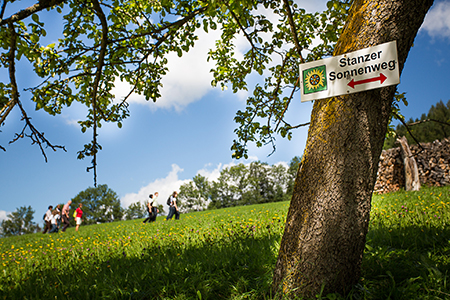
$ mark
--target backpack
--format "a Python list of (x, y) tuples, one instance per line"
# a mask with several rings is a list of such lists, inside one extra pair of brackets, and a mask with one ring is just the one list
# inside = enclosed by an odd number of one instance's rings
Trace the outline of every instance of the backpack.
[(77, 214), (76, 210), (75, 212), (74, 210), (73, 217), (76, 218)]
[(45, 221), (46, 213), (44, 213), (43, 218), (44, 222)]
[(171, 196), (170, 196), (167, 201), (167, 205), (170, 206), (172, 202), (171, 200)]

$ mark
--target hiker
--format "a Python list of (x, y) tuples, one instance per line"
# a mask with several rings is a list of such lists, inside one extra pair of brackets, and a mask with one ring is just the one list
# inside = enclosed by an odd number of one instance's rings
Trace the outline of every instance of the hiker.
[(157, 207), (157, 200), (159, 193), (157, 192), (155, 192), (152, 203), (151, 204), (151, 208), (152, 216), (150, 220), (150, 222), (155, 222), (156, 220), (157, 214), (159, 213), (159, 209)]
[(148, 222), (146, 221), (152, 222), (156, 221), (156, 218), (157, 214), (159, 211), (156, 206), (156, 200), (158, 197), (159, 193), (157, 192), (156, 191), (154, 195), (152, 194), (149, 195), (149, 199), (146, 205), (149, 216), (142, 222), (144, 223)]
[(50, 231), (52, 226), (51, 227), (52, 213), (53, 206), (50, 205), (48, 208), (48, 209), (44, 216), (45, 225), (43, 233), (44, 234), (48, 231)]
[(79, 203), (79, 207), (76, 210), (76, 231), (78, 231), (80, 224), (81, 226), (83, 212), (82, 209), (82, 203)]
[(167, 217), (166, 220), (167, 220), (171, 219), (175, 214), (175, 219), (178, 220), (180, 216), (179, 210), (177, 206), (176, 199), (176, 198), (178, 194), (176, 191), (174, 191), (167, 201), (167, 203), (169, 206), (169, 212)]
[(49, 233), (58, 232), (59, 227), (60, 213), (56, 208), (52, 213), (51, 225), (52, 227)]
[(60, 209), (61, 205), (59, 204), (58, 204), (55, 209), (59, 215), (59, 217), (57, 219), (57, 226), (59, 230), (60, 226), (62, 220), (62, 216), (61, 207)]
[(72, 202), (70, 199), (63, 207), (62, 212), (62, 221), (64, 224), (64, 225), (61, 231), (64, 232), (66, 232), (65, 231), (69, 225), (70, 215), (69, 217), (70, 206)]
[(151, 204), (153, 201), (153, 194), (150, 194), (149, 197), (149, 199), (146, 204), (146, 209), (148, 213), (148, 217), (143, 221), (144, 225), (146, 222), (151, 220), (152, 216)]

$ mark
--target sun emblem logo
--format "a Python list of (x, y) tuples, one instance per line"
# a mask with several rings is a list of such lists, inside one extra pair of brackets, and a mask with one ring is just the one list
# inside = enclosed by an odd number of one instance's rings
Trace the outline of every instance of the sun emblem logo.
[(322, 66), (316, 67), (309, 69), (303, 71), (303, 82), (304, 94), (307, 94), (315, 92), (322, 91), (327, 89), (326, 72), (326, 66), (324, 65)]

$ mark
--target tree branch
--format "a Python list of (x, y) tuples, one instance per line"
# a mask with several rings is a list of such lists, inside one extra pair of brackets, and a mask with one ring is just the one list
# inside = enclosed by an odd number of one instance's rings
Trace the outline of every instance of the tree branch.
[[(35, 13), (43, 10), (66, 2), (66, 0), (40, 0), (35, 4), (14, 14), (8, 18), (4, 19), (0, 19), (0, 26), (1, 26), (19, 21), (24, 19)], [(4, 6), (6, 6), (6, 3), (4, 3)]]
[(6, 7), (6, 2), (7, 4), (6, 0), (3, 0), (2, 3), (2, 5), (0, 11), (0, 20), (3, 19), (4, 14)]
[[(138, 38), (150, 35), (154, 35), (160, 33), (164, 31), (173, 28), (171, 27), (179, 28), (199, 14), (200, 14), (205, 11), (208, 7), (209, 6), (205, 6), (198, 9), (181, 19), (180, 19), (175, 22), (166, 24), (165, 26), (162, 26), (155, 29), (152, 26), (152, 31), (145, 32), (127, 37), (122, 38), (108, 41), (108, 43), (118, 43), (123, 41), (132, 40), (136, 38)], [(166, 33), (162, 35), (160, 39), (156, 38), (154, 38), (160, 42), (155, 44), (155, 45), (159, 45), (160, 44), (171, 34)], [(153, 45), (152, 50), (156, 49)], [(162, 41), (159, 40), (161, 39)]]
[(16, 104), (17, 103), (13, 100), (15, 99), (11, 99), (0, 111), (0, 126), (2, 125), (9, 114), (10, 112)]
[[(59, 146), (53, 145), (44, 137), (44, 133), (39, 132), (31, 123), (30, 120), (20, 102), (15, 73), (15, 59), (17, 38), (17, 34), (14, 27), (13, 23), (12, 21), (8, 23), (8, 27), (10, 32), (10, 50), (8, 56), (9, 71), (9, 75), (11, 86), (11, 99), (9, 103), (8, 102), (9, 109), (7, 109), (9, 113), (13, 106), (18, 105), (22, 113), (22, 118), (26, 123), (20, 134), (16, 134), (16, 136), (13, 140), (9, 142), (10, 144), (25, 136), (30, 137), (32, 141), (32, 144), (38, 144), (44, 157), (46, 162), (48, 161), (45, 151), (42, 144), (45, 143), (49, 147), (50, 147), (56, 152), (56, 148), (60, 148), (66, 151), (63, 146)], [(31, 130), (31, 135), (24, 134), (27, 127)]]
[[(275, 111), (275, 107), (276, 101), (278, 98), (278, 91), (279, 91), (282, 79), (282, 77), (281, 75), (285, 72), (283, 71), (288, 59), (287, 55), (283, 60), (282, 65), (280, 69), (280, 73), (281, 73), (277, 81), (277, 83), (272, 96), (274, 100), (272, 106), (270, 110), (273, 112)], [(270, 127), (270, 123), (272, 115), (270, 115), (268, 119), (267, 125)], [(282, 115), (281, 114), (280, 119), (282, 119)], [(278, 126), (278, 124), (275, 129), (276, 132), (276, 130)]]
[(450, 124), (446, 122), (441, 121), (434, 119), (425, 119), (427, 120), (416, 121), (418, 122), (409, 123), (408, 126), (412, 126), (417, 125), (428, 122), (434, 122), (445, 125), (450, 126)]
[[(43, 144), (46, 144), (46, 147), (50, 147), (54, 152), (58, 148), (63, 150), (67, 152), (64, 146), (56, 145), (51, 144), (45, 137), (43, 132), (38, 131), (31, 122), (31, 118), (27, 116), (26, 112), (20, 102), (16, 103), (20, 109), (22, 113), (22, 118), (26, 123), (20, 134), (16, 134), (16, 136), (13, 140), (9, 142), (10, 144), (16, 142), (19, 138), (28, 137), (32, 140), (32, 144), (38, 144), (42, 154), (44, 156), (45, 162), (48, 162), (47, 156), (43, 147)], [(29, 135), (25, 133), (27, 126), (31, 130), (31, 134)]]
[(406, 123), (401, 116), (400, 117), (397, 113), (393, 112), (393, 113), (396, 118), (400, 120), (400, 121), (405, 127), (410, 135), (416, 143), (421, 149), (421, 151), (424, 151), (424, 149), (421, 145), (420, 143), (415, 137), (410, 130), (409, 126)]
[(294, 20), (293, 19), (292, 12), (290, 8), (289, 1), (287, 0), (283, 0), (284, 7), (288, 17), (290, 28), (291, 26), (291, 31), (298, 54), (300, 58), (301, 63), (303, 63), (305, 62), (303, 57), (302, 56), (301, 51), (303, 50), (301, 46), (300, 45), (297, 34), (297, 32)]
[(223, 2), (227, 8), (230, 12), (233, 18), (236, 22), (250, 44), (252, 49), (256, 49), (258, 48), (254, 45), (252, 40), (243, 27), (241, 23), (236, 15), (230, 7), (227, 1), (223, 1)]
[(97, 187), (97, 175), (96, 171), (97, 161), (96, 162), (97, 150), (97, 99), (98, 89), (100, 82), (102, 74), (102, 69), (104, 65), (104, 62), (107, 49), (108, 33), (108, 27), (106, 18), (99, 4), (98, 0), (93, 0), (92, 2), (97, 16), (100, 20), (102, 28), (102, 35), (101, 40), (100, 51), (97, 63), (94, 84), (92, 88), (92, 98), (93, 120), (93, 137), (92, 154), (93, 152), (92, 166), (86, 169), (88, 171), (93, 168), (94, 176), (94, 187)]
[(308, 123), (299, 124), (295, 126), (290, 126), (290, 129), (295, 129), (300, 127), (307, 126), (311, 123), (310, 122), (306, 122)]

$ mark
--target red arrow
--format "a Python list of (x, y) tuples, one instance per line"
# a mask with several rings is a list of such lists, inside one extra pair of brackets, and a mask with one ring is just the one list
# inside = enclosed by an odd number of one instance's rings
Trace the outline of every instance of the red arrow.
[(348, 84), (351, 88), (355, 88), (355, 85), (363, 84), (371, 82), (380, 81), (380, 84), (382, 84), (387, 78), (384, 74), (380, 73), (381, 74), (377, 77), (366, 79), (358, 81), (354, 81), (354, 79), (351, 80)]

